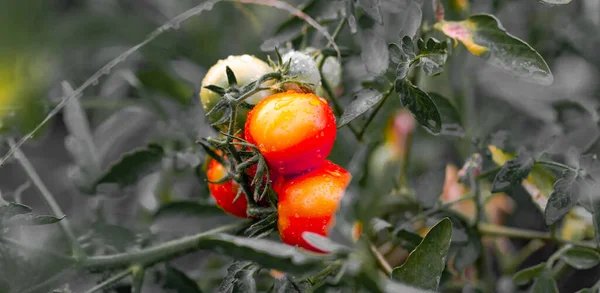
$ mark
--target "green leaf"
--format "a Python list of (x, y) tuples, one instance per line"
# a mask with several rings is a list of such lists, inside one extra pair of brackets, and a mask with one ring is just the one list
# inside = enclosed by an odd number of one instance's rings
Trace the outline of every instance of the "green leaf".
[(592, 249), (580, 247), (572, 247), (566, 251), (561, 255), (561, 259), (574, 268), (579, 270), (583, 270), (592, 268), (596, 266), (600, 263), (600, 253)]
[(152, 172), (158, 167), (164, 156), (164, 149), (159, 145), (151, 144), (146, 147), (137, 149), (124, 155), (116, 162), (112, 164), (109, 168), (96, 182), (96, 186), (105, 183), (115, 183), (124, 186), (130, 185), (135, 183), (142, 177)]
[(163, 285), (163, 289), (167, 289), (171, 292), (184, 293), (202, 293), (196, 282), (188, 277), (185, 273), (175, 268), (171, 267), (167, 267), (166, 272), (165, 281)]
[(394, 269), (392, 273), (393, 278), (402, 282), (405, 284), (428, 290), (437, 290), (441, 276), (446, 264), (446, 258), (449, 249), (452, 236), (452, 223), (448, 218), (444, 218), (433, 227), (418, 246), (412, 251), (403, 265)]
[(338, 254), (343, 253), (348, 253), (352, 250), (350, 248), (343, 245), (335, 242), (328, 238), (318, 234), (310, 232), (302, 232), (302, 238), (310, 244), (316, 248), (329, 253), (334, 253)]
[(390, 43), (388, 46), (389, 55), (391, 62), (395, 63), (399, 63), (406, 59), (407, 59), (405, 54), (400, 47), (395, 43)]
[(514, 36), (506, 32), (504, 28), (494, 16), (486, 14), (476, 14), (463, 21), (442, 21), (434, 26), (441, 30), (448, 36), (462, 42), (471, 53), (484, 59), (491, 65), (508, 72), (527, 81), (533, 82), (544, 85), (549, 85), (553, 83), (553, 76), (547, 64), (537, 51), (525, 42)]
[(253, 264), (247, 261), (234, 261), (227, 269), (227, 275), (222, 281), (218, 291), (220, 293), (227, 293), (231, 292), (237, 279), (238, 273), (244, 271)]
[(541, 273), (529, 290), (529, 292), (536, 293), (540, 292), (549, 293), (559, 293), (557, 285), (555, 280), (553, 279), (551, 270), (545, 269)]
[(509, 190), (511, 186), (519, 185), (526, 178), (527, 178), (533, 166), (533, 160), (530, 155), (525, 154), (521, 154), (515, 158), (507, 161), (496, 175), (493, 181), (491, 191), (493, 193), (501, 192)]
[(409, 36), (404, 36), (401, 40), (401, 48), (403, 53), (411, 60), (415, 58), (416, 58), (416, 56), (414, 48), (414, 44), (411, 37)]
[(23, 215), (21, 214), (13, 217), (7, 221), (3, 223), (5, 226), (37, 226), (44, 225), (53, 224), (62, 220), (65, 216), (58, 218), (53, 216), (45, 215), (39, 215), (27, 214)]
[(217, 215), (221, 215), (223, 212), (219, 207), (211, 204), (202, 203), (197, 201), (189, 200), (190, 201), (185, 200), (183, 201), (174, 201), (160, 207), (155, 213), (153, 217), (156, 219), (160, 217), (175, 214), (179, 215), (192, 216), (205, 217)]
[(557, 5), (563, 5), (571, 3), (572, 0), (537, 0), (541, 3), (552, 6)]
[(418, 60), (417, 66), (421, 67), (426, 74), (431, 76), (441, 74), (443, 65), (446, 63), (447, 53), (446, 42), (440, 42), (436, 39), (430, 38), (416, 57), (416, 60)]
[(347, 106), (342, 114), (338, 123), (338, 128), (342, 127), (375, 106), (381, 101), (383, 97), (382, 93), (372, 89), (364, 89), (356, 94), (354, 101)]
[(524, 285), (528, 283), (532, 280), (536, 278), (544, 271), (546, 267), (546, 262), (539, 263), (540, 264), (523, 269), (517, 272), (513, 277), (513, 282), (518, 286)]
[(431, 133), (437, 135), (440, 133), (442, 125), (440, 114), (435, 103), (429, 95), (410, 83), (408, 80), (396, 80), (395, 85), (395, 90), (399, 93), (400, 97), (401, 103), (410, 110), (415, 119)]
[(409, 63), (407, 62), (400, 62), (402, 63), (398, 63), (395, 74), (396, 74), (396, 80), (400, 80), (405, 79), (409, 71), (410, 67)]
[(262, 267), (274, 269), (286, 272), (297, 273), (305, 273), (323, 267), (323, 262), (326, 258), (325, 256), (317, 255), (301, 252), (298, 248), (273, 241), (264, 239), (251, 239), (244, 237), (240, 237), (223, 234), (208, 237), (197, 244), (200, 246), (198, 247), (229, 255), (235, 259), (252, 261), (257, 263)]
[(256, 287), (256, 282), (254, 278), (254, 275), (256, 271), (255, 269), (250, 269), (246, 270), (242, 270), (236, 274), (236, 280), (233, 287), (232, 293), (253, 293), (257, 292)]
[(4, 220), (7, 220), (16, 215), (23, 214), (27, 214), (32, 212), (32, 209), (28, 206), (21, 204), (13, 202), (7, 202), (0, 198), (1, 202), (0, 203), (0, 224), (4, 218)]
[(163, 94), (183, 105), (187, 105), (189, 104), (194, 93), (194, 89), (192, 85), (165, 69), (159, 66), (151, 66), (151, 67), (141, 70), (136, 73), (137, 77), (145, 88), (154, 90)]
[(572, 187), (577, 177), (577, 172), (570, 170), (565, 170), (560, 179), (558, 179), (554, 185), (554, 190), (549, 197), (544, 214), (546, 225), (550, 226), (563, 217), (567, 213), (568, 213), (578, 200), (572, 199)]
[(417, 234), (404, 229), (398, 231), (395, 235), (395, 237), (394, 242), (398, 242), (400, 246), (408, 251), (412, 251), (420, 244), (423, 239), (420, 235)]
[(465, 133), (458, 111), (454, 105), (446, 98), (439, 94), (434, 92), (430, 92), (429, 95), (434, 102), (440, 114), (442, 125), (440, 133), (442, 135), (454, 136), (459, 137), (463, 137)]

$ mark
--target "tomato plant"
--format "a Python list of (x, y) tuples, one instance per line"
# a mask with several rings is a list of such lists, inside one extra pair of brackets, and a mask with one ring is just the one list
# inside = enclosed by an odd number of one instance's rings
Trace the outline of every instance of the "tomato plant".
[(600, 7), (595, 0), (432, 0), (227, 0), (183, 1), (0, 1), (0, 141), (0, 293), (125, 292), (375, 292), (598, 292), (600, 285), (599, 115), (600, 63), (597, 52), (600, 32)]

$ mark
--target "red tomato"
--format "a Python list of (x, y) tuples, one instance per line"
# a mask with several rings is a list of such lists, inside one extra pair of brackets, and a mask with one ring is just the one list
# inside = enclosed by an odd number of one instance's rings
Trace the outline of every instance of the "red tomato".
[(289, 91), (270, 96), (258, 103), (249, 114), (245, 128), (245, 135), (246, 139), (257, 146), (271, 169), (281, 174), (288, 175), (298, 174), (321, 166), (331, 151), (336, 135), (335, 117), (327, 101), (313, 94)]
[(351, 179), (350, 173), (329, 161), (325, 161), (321, 167), (292, 179), (278, 178), (274, 188), (279, 193), (278, 210), (278, 227), (282, 242), (318, 252), (324, 252), (311, 245), (303, 239), (302, 234), (306, 231), (327, 236), (330, 225), (334, 223), (334, 215), (343, 194)]
[[(232, 180), (227, 181), (227, 182), (219, 184), (208, 183), (209, 188), (211, 195), (216, 201), (217, 205), (226, 212), (239, 217), (248, 218), (246, 211), (248, 202), (244, 194), (240, 195), (238, 199), (234, 201), (239, 187), (237, 183)], [(211, 160), (210, 164), (207, 171), (207, 177), (209, 181), (216, 182), (224, 178), (227, 174), (226, 168), (216, 160)]]

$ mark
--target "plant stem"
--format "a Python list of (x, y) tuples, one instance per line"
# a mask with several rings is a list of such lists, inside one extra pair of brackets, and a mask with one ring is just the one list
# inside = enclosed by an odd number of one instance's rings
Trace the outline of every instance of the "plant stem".
[(195, 235), (189, 236), (174, 240), (152, 247), (133, 252), (114, 254), (113, 255), (89, 257), (82, 261), (81, 266), (86, 269), (92, 269), (96, 270), (128, 266), (128, 265), (135, 264), (146, 267), (171, 258), (175, 256), (191, 252), (198, 249), (198, 243), (212, 235), (241, 227), (246, 221), (223, 226), (201, 233)]
[(381, 254), (372, 242), (367, 240), (369, 245), (370, 249), (374, 255), (378, 264), (383, 271), (389, 276), (391, 276), (393, 270), (392, 268), (385, 258)]
[(535, 161), (535, 164), (543, 165), (557, 169), (563, 170), (566, 169), (574, 171), (577, 171), (577, 169), (561, 163), (550, 161)]
[[(32, 182), (39, 191), (44, 199), (52, 210), (54, 216), (58, 218), (65, 216), (65, 214), (57, 203), (52, 194), (48, 189), (39, 176), (31, 163), (17, 145), (13, 139), (9, 139), (8, 143), (11, 148), (14, 148), (14, 157), (20, 164)], [(72, 247), (74, 255), (77, 258), (83, 256), (83, 252), (70, 226), (68, 219), (66, 217), (59, 221), (58, 223), (68, 239)]]
[(545, 232), (500, 226), (486, 223), (479, 223), (478, 228), (482, 235), (491, 236), (504, 237), (524, 239), (537, 239), (544, 240), (548, 242), (554, 242), (558, 244), (570, 244), (574, 246), (582, 247), (591, 249), (600, 250), (595, 244), (591, 242), (587, 242), (575, 241), (559, 238), (552, 238), (550, 233)]
[(394, 88), (393, 84), (391, 84), (389, 89), (383, 94), (383, 98), (382, 99), (374, 110), (368, 118), (362, 129), (359, 133), (357, 138), (359, 139), (357, 140), (362, 140), (364, 134), (369, 125), (372, 121), (387, 99), (391, 94), (392, 93)]
[(90, 289), (84, 292), (87, 293), (93, 293), (113, 284), (132, 274), (133, 270), (130, 268), (128, 268), (116, 274), (104, 281)]

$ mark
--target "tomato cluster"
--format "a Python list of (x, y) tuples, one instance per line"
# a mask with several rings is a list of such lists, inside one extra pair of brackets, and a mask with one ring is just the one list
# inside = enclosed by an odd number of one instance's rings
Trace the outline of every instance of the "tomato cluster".
[[(278, 196), (278, 229), (283, 242), (317, 252), (323, 252), (303, 239), (303, 232), (310, 232), (327, 236), (340, 200), (351, 179), (350, 173), (327, 159), (332, 149), (336, 136), (336, 118), (326, 100), (312, 93), (289, 90), (284, 92), (271, 94), (258, 101), (245, 117), (236, 116), (236, 125), (245, 120), (243, 138), (256, 147), (266, 162), (270, 170), (273, 190)], [(207, 172), (211, 194), (223, 210), (238, 217), (247, 217), (246, 208), (248, 204), (245, 196), (238, 196), (238, 184), (232, 180), (223, 182), (228, 170), (214, 159), (209, 165)], [(224, 69), (217, 78), (212, 68), (203, 82), (203, 86), (217, 79), (222, 82), (226, 79)], [(201, 92), (201, 98), (206, 109), (214, 104), (212, 95), (206, 98), (207, 92)], [(236, 57), (230, 57), (214, 66), (222, 68), (230, 63), (237, 65)], [(230, 67), (235, 74), (247, 75), (247, 69)], [(246, 61), (258, 62), (257, 67), (262, 67), (261, 60), (244, 57)], [(311, 81), (320, 83), (320, 77)], [(255, 173), (249, 172), (251, 181)], [(317, 89), (318, 83), (311, 90)]]

